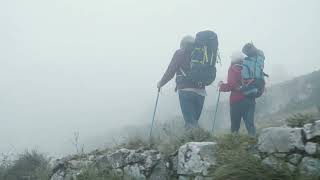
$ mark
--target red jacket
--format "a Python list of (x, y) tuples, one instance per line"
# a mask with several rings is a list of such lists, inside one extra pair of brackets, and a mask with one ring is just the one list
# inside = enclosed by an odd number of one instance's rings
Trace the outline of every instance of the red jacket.
[(231, 65), (228, 71), (228, 78), (227, 83), (225, 83), (221, 84), (220, 89), (220, 91), (225, 92), (230, 92), (231, 90), (230, 99), (230, 104), (232, 104), (240, 101), (244, 99), (245, 99), (245, 97), (238, 89), (241, 84), (241, 73), (242, 67), (236, 64), (231, 64)]

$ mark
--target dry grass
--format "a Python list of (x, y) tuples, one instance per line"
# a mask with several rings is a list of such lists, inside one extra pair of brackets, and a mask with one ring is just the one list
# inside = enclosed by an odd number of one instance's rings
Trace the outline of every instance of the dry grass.
[(314, 115), (310, 114), (296, 114), (286, 119), (286, 122), (289, 127), (302, 127), (306, 124), (310, 123), (314, 123), (316, 119), (315, 119)]

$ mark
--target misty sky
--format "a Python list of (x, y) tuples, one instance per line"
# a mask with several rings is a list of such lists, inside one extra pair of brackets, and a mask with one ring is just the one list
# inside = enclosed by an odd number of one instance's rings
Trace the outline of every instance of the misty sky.
[[(225, 80), (231, 52), (239, 50), (245, 42), (252, 41), (266, 53), (266, 72), (272, 76), (269, 80), (272, 84), (292, 77), (311, 72), (320, 68), (320, 22), (320, 1), (316, 0), (245, 0), (239, 1), (223, 0), (163, 0), (159, 1), (147, 0), (9, 0), (0, 0), (0, 149), (0, 153), (14, 149), (19, 152), (25, 148), (38, 148), (46, 152), (55, 153), (69, 152), (72, 148), (70, 140), (74, 131), (79, 131), (83, 139), (93, 137), (129, 125), (148, 123), (151, 112), (157, 83), (168, 64), (182, 37), (187, 34), (193, 35), (200, 30), (210, 29), (216, 31), (219, 37), (222, 66), (218, 66), (218, 80)], [(161, 101), (169, 104), (171, 99), (177, 108), (177, 101), (173, 92), (173, 82), (162, 90), (168, 100)], [(215, 92), (209, 88), (208, 102)], [(171, 113), (180, 115), (176, 107)]]

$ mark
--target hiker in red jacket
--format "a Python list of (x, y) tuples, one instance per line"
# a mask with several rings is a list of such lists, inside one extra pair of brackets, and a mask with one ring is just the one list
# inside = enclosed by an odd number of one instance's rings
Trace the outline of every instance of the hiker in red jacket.
[(240, 92), (239, 87), (241, 86), (242, 82), (241, 72), (242, 68), (241, 64), (245, 57), (244, 53), (239, 52), (235, 53), (231, 56), (231, 63), (230, 67), (228, 71), (228, 78), (227, 83), (220, 82), (219, 84), (220, 88), (218, 89), (222, 92), (231, 92), (230, 97), (230, 105), (231, 127), (231, 132), (238, 133), (240, 127), (241, 119), (243, 119), (247, 130), (249, 135), (255, 136), (256, 131), (254, 123), (255, 102), (255, 98), (246, 97)]
[(185, 126), (187, 129), (194, 128), (198, 127), (198, 121), (200, 117), (204, 102), (206, 94), (205, 87), (199, 85), (184, 77), (182, 70), (186, 72), (190, 69), (191, 53), (193, 49), (194, 39), (192, 36), (187, 36), (182, 39), (180, 44), (180, 48), (175, 52), (171, 61), (165, 73), (162, 78), (158, 83), (157, 88), (159, 89), (165, 85), (168, 82), (176, 75), (176, 90), (178, 91), (179, 97), (180, 105), (185, 122)]

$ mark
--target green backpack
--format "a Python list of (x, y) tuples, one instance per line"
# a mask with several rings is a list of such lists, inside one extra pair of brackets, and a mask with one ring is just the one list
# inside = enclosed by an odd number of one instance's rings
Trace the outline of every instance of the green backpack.
[(216, 33), (208, 30), (209, 31), (202, 31), (197, 33), (195, 41), (194, 48), (191, 54), (190, 70), (187, 74), (186, 72), (186, 77), (192, 81), (200, 86), (207, 86), (209, 85), (215, 80), (216, 76), (216, 66), (215, 68), (217, 57), (218, 43), (218, 39)]

